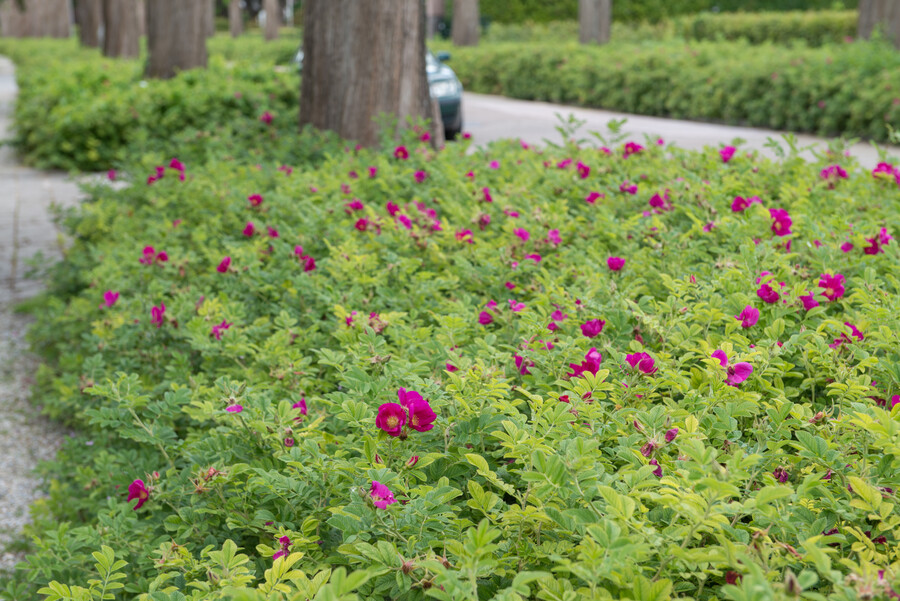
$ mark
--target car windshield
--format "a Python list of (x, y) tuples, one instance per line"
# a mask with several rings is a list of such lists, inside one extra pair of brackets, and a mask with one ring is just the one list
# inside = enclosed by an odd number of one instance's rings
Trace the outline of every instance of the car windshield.
[(440, 68), (440, 63), (434, 55), (430, 51), (426, 51), (426, 72), (431, 73), (438, 71)]

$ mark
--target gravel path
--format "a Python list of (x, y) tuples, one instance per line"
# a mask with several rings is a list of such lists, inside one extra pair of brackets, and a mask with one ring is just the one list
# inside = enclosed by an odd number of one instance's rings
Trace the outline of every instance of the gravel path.
[[(32, 473), (38, 462), (52, 458), (65, 433), (61, 428), (40, 416), (40, 409), (29, 403), (29, 390), (38, 361), (28, 353), (24, 338), (30, 319), (14, 311), (15, 305), (41, 290), (41, 282), (26, 279), (29, 259), (39, 253), (48, 261), (60, 257), (60, 236), (50, 217), (51, 204), (69, 205), (76, 204), (81, 195), (76, 185), (63, 174), (47, 173), (26, 168), (19, 164), (11, 148), (4, 146), (0, 148), (0, 571), (10, 570), (22, 557), (10, 543), (21, 539), (21, 529), (29, 520), (29, 505), (38, 495), (39, 480)], [(0, 56), (0, 140), (8, 139), (17, 89), (12, 62)]]

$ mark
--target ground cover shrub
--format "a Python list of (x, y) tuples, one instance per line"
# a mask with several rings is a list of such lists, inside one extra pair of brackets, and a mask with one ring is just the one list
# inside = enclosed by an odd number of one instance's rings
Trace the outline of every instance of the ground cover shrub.
[(792, 48), (768, 44), (755, 46), (742, 42), (683, 42), (672, 40), (595, 47), (572, 44), (484, 44), (475, 48), (454, 48), (452, 63), (465, 88), (470, 91), (667, 117), (706, 120), (828, 135), (859, 136), (879, 141), (889, 140), (890, 128), (900, 124), (900, 55), (879, 42), (860, 42), (811, 48)]
[[(230, 155), (258, 151), (249, 142), (257, 139), (260, 130), (281, 131), (296, 129), (299, 79), (294, 69), (287, 65), (300, 42), (288, 38), (268, 45), (258, 36), (246, 36), (235, 42), (223, 34), (210, 41), (210, 68), (188, 71), (166, 81), (143, 79), (144, 60), (104, 60), (97, 51), (77, 48), (77, 40), (56, 41), (38, 40), (0, 41), (0, 53), (9, 54), (17, 64), (17, 77), (21, 92), (16, 105), (16, 128), (14, 144), (25, 161), (37, 167), (87, 171), (107, 170), (125, 159), (125, 153), (157, 152), (174, 144), (193, 147), (201, 152), (213, 147)], [(282, 155), (291, 150), (268, 144), (263, 151)], [(197, 145), (195, 140), (207, 138), (223, 143)], [(203, 162), (207, 158), (201, 154), (184, 157)], [(266, 114), (272, 121), (261, 120)]]
[(676, 33), (684, 38), (700, 40), (745, 40), (753, 44), (762, 44), (768, 42), (779, 44), (794, 44), (800, 42), (814, 47), (832, 43), (840, 43), (857, 35), (858, 12), (854, 11), (790, 11), (784, 12), (741, 13), (702, 13), (677, 19), (673, 22)]
[(776, 163), (731, 147), (686, 153), (658, 141), (586, 140), (540, 150), (509, 140), (472, 153), (465, 143), (437, 152), (411, 135), (397, 148), (335, 151), (316, 170), (292, 170), (290, 165), (219, 160), (197, 165), (160, 155), (126, 167), (124, 189), (93, 188), (93, 200), (67, 218), (75, 242), (57, 272), (50, 294), (31, 307), (37, 319), (30, 338), (45, 359), (35, 392), (48, 413), (78, 427), (46, 472), (50, 496), (36, 505), (35, 548), (12, 590), (21, 598), (88, 598), (78, 586), (138, 599), (619, 599), (884, 599), (900, 586), (896, 491), (900, 483), (900, 283), (897, 276), (900, 189), (892, 166), (864, 172), (838, 150), (815, 165), (790, 155)]

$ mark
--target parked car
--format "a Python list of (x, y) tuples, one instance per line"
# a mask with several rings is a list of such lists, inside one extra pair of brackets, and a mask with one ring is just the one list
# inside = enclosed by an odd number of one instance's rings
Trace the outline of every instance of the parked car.
[[(455, 73), (445, 62), (450, 59), (450, 54), (444, 51), (433, 54), (430, 50), (426, 52), (426, 73), (432, 98), (438, 99), (446, 139), (453, 139), (462, 131), (462, 85)], [(297, 66), (298, 70), (302, 70), (304, 54), (301, 47), (295, 55), (294, 62)]]

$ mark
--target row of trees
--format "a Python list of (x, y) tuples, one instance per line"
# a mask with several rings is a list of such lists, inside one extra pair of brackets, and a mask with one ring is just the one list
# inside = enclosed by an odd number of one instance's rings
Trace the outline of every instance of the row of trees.
[[(431, 119), (434, 125), (432, 137), (438, 144), (442, 139), (438, 106), (430, 97), (425, 68), (426, 0), (303, 0), (305, 65), (300, 94), (301, 103), (300, 124), (330, 130), (366, 145), (375, 145), (379, 139), (375, 117), (387, 113), (403, 122), (409, 119)], [(139, 14), (139, 0), (78, 0), (82, 27), (81, 41), (89, 45), (99, 43), (95, 33), (104, 28), (104, 52), (111, 56), (136, 56), (141, 24), (145, 23), (149, 51), (147, 76), (170, 77), (180, 70), (206, 65), (206, 38), (214, 32), (214, 0), (148, 0), (145, 18)], [(0, 5), (2, 27), (10, 26), (9, 18), (26, 20), (21, 26), (33, 35), (57, 35), (56, 10), (67, 14), (68, 0), (25, 0), (28, 10), (23, 13), (13, 0)], [(611, 0), (579, 0), (582, 41), (604, 42), (609, 40)], [(900, 31), (891, 27), (900, 20), (897, 0), (860, 0), (860, 32), (867, 37), (882, 22), (889, 32)], [(478, 0), (454, 0), (454, 41), (461, 44), (478, 43)], [(232, 35), (240, 35), (243, 14), (237, 0), (228, 0)], [(271, 16), (279, 14), (279, 0), (260, 0)], [(27, 27), (46, 27), (43, 34)]]

